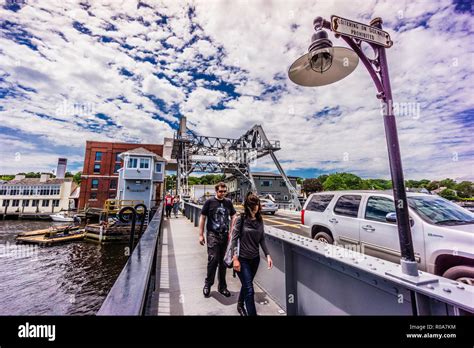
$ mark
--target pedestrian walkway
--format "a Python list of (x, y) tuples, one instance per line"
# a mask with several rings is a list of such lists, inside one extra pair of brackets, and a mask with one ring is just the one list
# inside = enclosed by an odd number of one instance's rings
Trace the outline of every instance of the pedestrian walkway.
[[(156, 274), (156, 282), (155, 291), (152, 295), (147, 315), (238, 315), (236, 306), (241, 284), (237, 276), (233, 278), (231, 268), (227, 272), (227, 284), (232, 296), (227, 298), (217, 292), (217, 276), (209, 298), (204, 297), (202, 291), (207, 268), (207, 246), (201, 246), (198, 241), (198, 229), (183, 216), (176, 218), (164, 219), (163, 224), (163, 236), (161, 246), (161, 252), (158, 256)], [(285, 313), (262, 289), (255, 285), (255, 298), (258, 315), (285, 315)], [(266, 263), (261, 262), (259, 272), (268, 272)]]

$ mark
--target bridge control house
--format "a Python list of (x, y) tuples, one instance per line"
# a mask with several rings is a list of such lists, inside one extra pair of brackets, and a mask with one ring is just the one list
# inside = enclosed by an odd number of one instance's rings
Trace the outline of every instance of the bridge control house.
[(117, 199), (122, 200), (143, 200), (147, 208), (152, 208), (157, 200), (157, 191), (158, 185), (164, 181), (165, 159), (158, 155), (141, 147), (119, 154), (125, 165), (119, 171), (118, 190)]

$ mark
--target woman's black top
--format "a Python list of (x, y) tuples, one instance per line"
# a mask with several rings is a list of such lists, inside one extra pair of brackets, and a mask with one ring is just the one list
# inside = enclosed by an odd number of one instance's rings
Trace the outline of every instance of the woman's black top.
[(241, 230), (242, 214), (237, 220), (233, 230), (232, 239), (232, 249), (235, 255), (237, 244), (237, 239), (240, 239), (239, 256), (250, 260), (259, 256), (259, 247), (260, 245), (266, 257), (269, 253), (265, 241), (264, 225), (263, 221), (259, 221), (256, 219), (245, 218), (243, 230), (242, 228)]

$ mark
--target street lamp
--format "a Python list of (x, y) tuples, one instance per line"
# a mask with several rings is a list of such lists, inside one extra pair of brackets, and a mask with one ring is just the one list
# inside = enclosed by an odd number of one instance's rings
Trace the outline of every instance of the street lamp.
[[(377, 97), (383, 101), (383, 112), (391, 175), (401, 251), (401, 258), (402, 274), (419, 277), (416, 260), (414, 254), (405, 187), (395, 118), (393, 112), (393, 103), (385, 50), (393, 44), (388, 33), (382, 30), (382, 18), (376, 18), (371, 21), (369, 26), (333, 15), (330, 22), (318, 16), (312, 23), (316, 32), (312, 38), (312, 43), (309, 48), (309, 52), (295, 61), (291, 66), (288, 73), (291, 81), (302, 86), (323, 86), (340, 80), (352, 73), (360, 60), (367, 69), (377, 89)], [(340, 37), (352, 48), (333, 47), (324, 29), (329, 29), (335, 33), (336, 38)], [(361, 42), (367, 42), (375, 52), (375, 58), (368, 58), (361, 49)]]

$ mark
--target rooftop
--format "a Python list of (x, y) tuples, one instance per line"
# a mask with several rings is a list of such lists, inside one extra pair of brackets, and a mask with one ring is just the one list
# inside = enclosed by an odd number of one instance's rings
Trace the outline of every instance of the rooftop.
[(119, 156), (122, 156), (126, 154), (140, 155), (147, 156), (151, 156), (155, 158), (157, 160), (166, 162), (166, 160), (162, 157), (153, 152), (146, 149), (142, 147), (139, 147), (134, 149), (128, 150), (120, 154), (122, 155)]
[(57, 178), (50, 179), (43, 182), (40, 181), (40, 178), (23, 178), (25, 179), (15, 180), (11, 180), (0, 184), (5, 185), (44, 185), (61, 184), (64, 182), (72, 181), (72, 178), (57, 179)]

